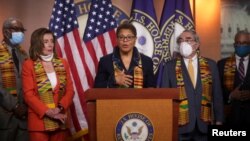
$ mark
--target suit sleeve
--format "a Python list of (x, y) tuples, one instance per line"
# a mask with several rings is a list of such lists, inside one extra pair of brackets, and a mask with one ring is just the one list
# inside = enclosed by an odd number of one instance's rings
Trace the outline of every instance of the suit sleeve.
[(216, 121), (223, 122), (223, 117), (224, 119), (223, 114), (224, 116), (223, 107), (223, 98), (221, 89), (221, 85), (220, 80), (218, 69), (215, 62), (211, 62), (214, 64), (211, 64), (212, 72), (212, 88), (213, 86), (212, 90), (213, 98), (212, 96), (213, 100), (212, 98), (213, 102), (213, 105), (214, 117)]
[(67, 62), (66, 61), (66, 60), (63, 61), (65, 68), (67, 77), (66, 90), (65, 94), (62, 98), (59, 103), (60, 103), (60, 105), (64, 107), (65, 110), (67, 110), (72, 103), (73, 101), (74, 92), (73, 87), (73, 83), (71, 78), (69, 66)]
[(17, 99), (15, 98), (7, 91), (0, 86), (0, 105), (8, 111), (12, 111), (15, 107), (17, 103)]
[(40, 100), (36, 92), (37, 89), (36, 88), (35, 83), (36, 85), (35, 78), (33, 67), (33, 63), (29, 60), (28, 60), (23, 63), (22, 74), (22, 80), (24, 95), (24, 99), (28, 106), (42, 119), (45, 113), (49, 108), (41, 101)]
[[(169, 74), (168, 70), (169, 72), (169, 67), (167, 66), (169, 66), (167, 62), (165, 65), (164, 63), (163, 69), (161, 81), (160, 87), (163, 88), (170, 88), (170, 80)], [(174, 73), (173, 75), (175, 75)]]
[(153, 63), (151, 59), (149, 59), (147, 60), (145, 65), (147, 66), (146, 79), (144, 86), (147, 88), (150, 87), (156, 87), (156, 82), (155, 77), (153, 71)]
[(95, 78), (94, 87), (97, 88), (105, 88), (109, 87), (111, 88), (116, 86), (115, 81), (114, 73), (109, 74), (111, 73), (108, 71), (108, 67), (112, 67), (105, 63), (105, 62), (104, 58), (101, 58), (98, 65), (98, 69), (97, 74)]

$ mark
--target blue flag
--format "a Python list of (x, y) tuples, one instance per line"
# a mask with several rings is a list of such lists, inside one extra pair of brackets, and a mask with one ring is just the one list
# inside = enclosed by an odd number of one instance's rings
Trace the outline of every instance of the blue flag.
[(161, 18), (160, 25), (161, 33), (162, 45), (165, 50), (164, 53), (164, 61), (165, 61), (169, 60), (172, 55), (173, 57), (174, 52), (178, 52), (179, 50), (176, 43), (176, 39), (184, 29), (194, 29), (193, 17), (191, 12), (189, 0), (166, 0), (164, 4), (164, 6)]
[(137, 37), (136, 46), (140, 52), (152, 58), (154, 65), (154, 72), (156, 72), (158, 68), (160, 62), (162, 58), (163, 50), (161, 43), (160, 34), (160, 32), (156, 18), (155, 10), (153, 5), (153, 1), (151, 0), (133, 0), (132, 9), (130, 17), (130, 22), (136, 27), (137, 31)]
[(161, 18), (160, 24), (161, 34), (162, 46), (164, 49), (163, 58), (161, 63), (160, 61), (160, 65), (159, 70), (157, 73), (158, 77), (157, 82), (157, 86), (160, 86), (164, 64), (166, 62), (176, 55), (175, 54), (179, 52), (179, 47), (177, 46), (176, 39), (180, 34), (180, 33), (186, 29), (194, 29), (193, 17), (191, 12), (189, 0), (165, 0), (164, 6)]

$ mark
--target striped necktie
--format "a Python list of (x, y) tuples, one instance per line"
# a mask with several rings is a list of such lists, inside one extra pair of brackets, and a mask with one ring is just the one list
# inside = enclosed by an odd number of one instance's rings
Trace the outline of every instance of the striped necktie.
[(244, 67), (244, 63), (243, 65), (244, 58), (240, 58), (239, 67), (238, 69), (239, 77), (242, 83), (244, 80), (245, 75), (244, 72), (245, 72), (244, 69), (245, 71)]

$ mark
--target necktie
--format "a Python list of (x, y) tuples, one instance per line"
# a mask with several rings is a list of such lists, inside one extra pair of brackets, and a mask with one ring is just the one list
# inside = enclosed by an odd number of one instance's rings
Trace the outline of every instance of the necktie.
[(12, 54), (13, 60), (18, 71), (19, 73), (19, 62), (17, 56), (15, 52), (15, 49), (12, 49)]
[(239, 63), (238, 74), (239, 72), (239, 77), (241, 81), (242, 83), (243, 81), (245, 76), (244, 71), (244, 63), (243, 65), (244, 58), (241, 58)]
[(194, 68), (192, 64), (192, 59), (189, 59), (188, 64), (188, 72), (193, 85), (195, 87), (196, 84), (194, 74)]

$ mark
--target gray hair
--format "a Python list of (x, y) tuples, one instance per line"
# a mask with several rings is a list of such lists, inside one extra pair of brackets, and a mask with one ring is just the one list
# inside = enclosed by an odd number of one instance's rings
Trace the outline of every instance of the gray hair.
[(200, 43), (200, 39), (198, 35), (195, 30), (186, 30), (188, 29), (185, 30), (181, 33), (186, 32), (191, 33), (193, 35), (194, 39), (195, 42)]

